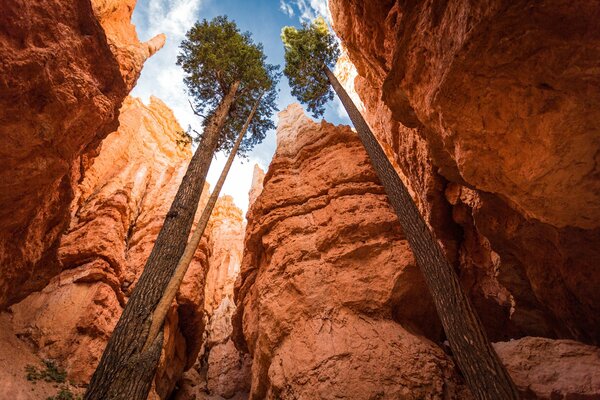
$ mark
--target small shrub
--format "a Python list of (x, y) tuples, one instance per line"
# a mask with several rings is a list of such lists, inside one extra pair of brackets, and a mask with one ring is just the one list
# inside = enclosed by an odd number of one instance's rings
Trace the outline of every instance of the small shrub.
[(44, 360), (45, 367), (46, 368), (42, 370), (32, 365), (28, 365), (25, 367), (26, 373), (26, 379), (34, 383), (39, 380), (43, 380), (47, 382), (51, 382), (64, 383), (66, 380), (66, 371), (58, 367), (54, 362), (49, 360)]
[(72, 392), (71, 391), (69, 387), (65, 386), (61, 388), (61, 389), (57, 395), (48, 397), (47, 400), (81, 400), (81, 396), (80, 395), (76, 395)]

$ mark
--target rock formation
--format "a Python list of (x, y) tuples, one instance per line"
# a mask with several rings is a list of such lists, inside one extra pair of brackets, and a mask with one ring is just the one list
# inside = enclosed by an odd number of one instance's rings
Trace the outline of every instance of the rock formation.
[(252, 179), (251, 188), (249, 194), (249, 205), (253, 204), (262, 191), (263, 187), (263, 181), (266, 173), (262, 170), (258, 164), (255, 164), (253, 171), (253, 175)]
[[(71, 209), (70, 225), (61, 238), (58, 253), (62, 271), (41, 291), (33, 293), (11, 308), (14, 329), (19, 337), (31, 343), (41, 357), (58, 361), (68, 372), (69, 379), (79, 383), (88, 383), (111, 332), (119, 317), (126, 300), (140, 274), (191, 157), (191, 141), (178, 124), (171, 111), (158, 99), (152, 98), (148, 107), (137, 99), (127, 98), (121, 110), (119, 129), (104, 139), (101, 150), (86, 171), (80, 184), (76, 187)], [(203, 334), (204, 278), (208, 265), (209, 248), (206, 238), (197, 251), (166, 324), (165, 343), (156, 380), (156, 391), (162, 399), (169, 394), (185, 369), (193, 364), (200, 348)]]
[(495, 1), (473, 4), (466, 1), (423, 2), (330, 0), (333, 25), (358, 73), (352, 84), (364, 105), (364, 114), (439, 239), (460, 268), (461, 279), (472, 298), (492, 339), (499, 340), (528, 335), (573, 339), (598, 344), (600, 330), (600, 275), (596, 261), (600, 258), (600, 180), (598, 176), (599, 127), (600, 79), (597, 73), (600, 57), (599, 4), (578, 0), (567, 5), (554, 1), (539, 3)]
[(569, 340), (554, 340), (542, 338), (527, 337), (517, 340), (494, 344), (495, 349), (510, 372), (516, 385), (520, 389), (523, 399), (595, 399), (600, 398), (600, 348)]
[[(330, 0), (333, 25), (345, 48), (336, 72), (363, 114), (458, 273), (503, 361), (525, 399), (600, 399), (600, 271), (600, 177), (598, 156), (600, 145), (600, 5), (587, 1), (561, 2), (455, 1)], [(263, 399), (471, 399), (446, 345), (438, 318), (403, 232), (359, 140), (349, 127), (310, 121), (298, 105), (291, 105), (279, 118), (276, 153), (267, 173), (255, 167), (246, 223), (230, 197), (222, 197), (166, 321), (164, 346), (150, 397), (182, 400)], [(28, 383), (25, 368), (49, 358), (65, 369), (77, 395), (89, 379), (150, 252), (191, 155), (191, 142), (164, 103), (153, 97), (148, 105), (128, 96), (146, 59), (164, 45), (164, 34), (141, 44), (130, 21), (136, 0), (55, 0), (47, 2), (15, 0), (0, 4), (0, 366), (0, 397), (37, 400), (57, 394), (53, 382)]]
[[(232, 316), (236, 308), (233, 300), (234, 284), (239, 274), (242, 259), (245, 224), (242, 212), (234, 203), (230, 196), (224, 196), (219, 199), (211, 216), (211, 222), (208, 228), (210, 235), (209, 247), (211, 251), (205, 287), (205, 311), (208, 321), (203, 348), (196, 364), (183, 378), (176, 396), (177, 400), (204, 399), (240, 398), (246, 396), (249, 389), (251, 360), (249, 356), (238, 351), (231, 340), (232, 328)], [(261, 170), (257, 167), (255, 171), (255, 179)], [(257, 190), (254, 184), (250, 196)]]
[(69, 224), (69, 211), (74, 189), (105, 136), (116, 129), (118, 114), (122, 102), (135, 83), (145, 59), (161, 47), (165, 36), (159, 36), (146, 43), (140, 43), (129, 20), (136, 0), (86, 0), (42, 2), (15, 0), (0, 5), (0, 124), (0, 175), (0, 309), (5, 307), (44, 287), (61, 269), (56, 254), (61, 233)]
[(307, 118), (297, 103), (280, 114), (277, 135), (277, 150), (264, 180), (264, 188), (249, 211), (241, 278), (236, 289), (235, 337), (238, 347), (248, 350), (253, 356), (251, 399), (332, 398), (434, 398), (467, 396), (451, 361), (439, 347), (415, 333), (423, 331), (435, 336), (440, 329), (433, 307), (402, 231), (357, 137), (349, 127), (336, 127), (325, 122), (317, 124)]

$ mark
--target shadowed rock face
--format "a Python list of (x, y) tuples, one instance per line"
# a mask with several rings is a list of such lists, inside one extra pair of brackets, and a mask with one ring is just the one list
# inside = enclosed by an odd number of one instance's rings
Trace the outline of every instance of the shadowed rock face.
[(431, 303), (406, 241), (358, 138), (349, 127), (336, 127), (325, 122), (318, 124), (308, 119), (296, 103), (279, 115), (277, 150), (264, 181), (264, 187), (249, 211), (241, 276), (236, 289), (237, 312), (234, 321), (234, 336), (239, 348), (246, 348), (253, 356), (251, 398), (291, 399), (296, 398), (441, 398), (445, 396), (459, 396), (463, 389), (452, 362), (439, 347), (405, 329), (398, 321), (412, 321), (407, 327), (434, 335), (440, 329)]
[[(243, 241), (245, 229), (245, 223), (241, 210), (235, 205), (231, 196), (225, 195), (218, 200), (213, 211), (208, 229), (210, 233), (209, 248), (211, 250), (204, 294), (205, 299), (204, 308), (207, 322), (202, 349), (194, 366), (184, 374), (178, 385), (178, 389), (173, 397), (177, 400), (247, 398), (250, 382), (251, 357), (236, 349), (231, 339), (232, 329), (232, 317), (236, 308), (233, 299), (235, 281), (239, 274), (243, 250)], [(252, 192), (257, 193), (261, 169), (256, 165)]]
[[(121, 110), (119, 129), (104, 140), (100, 151), (86, 171), (82, 180), (74, 189), (74, 198), (70, 210), (70, 225), (61, 238), (58, 253), (62, 271), (42, 291), (33, 293), (12, 308), (14, 328), (19, 337), (33, 344), (40, 356), (56, 360), (68, 371), (70, 379), (80, 383), (88, 382), (137, 279), (140, 275), (191, 157), (190, 141), (174, 118), (173, 113), (158, 99), (152, 97), (149, 107), (137, 99), (127, 98)], [(208, 267), (209, 249), (207, 239), (202, 240), (165, 325), (165, 343), (155, 383), (155, 390), (163, 399), (169, 394), (185, 368), (192, 365), (200, 349), (204, 328), (203, 318), (205, 273)], [(204, 194), (200, 208), (206, 203)]]
[(0, 210), (0, 309), (42, 288), (61, 270), (56, 255), (60, 235), (69, 223), (69, 206), (74, 195), (74, 189), (105, 136), (116, 129), (119, 107), (138, 77), (144, 61), (164, 44), (164, 34), (146, 43), (139, 43), (133, 25), (129, 22), (135, 1), (110, 0), (34, 1), (17, 0), (1, 3), (0, 8), (0, 117)]
[(515, 383), (519, 389), (523, 399), (597, 399), (600, 395), (600, 348), (569, 340), (553, 340), (544, 338), (526, 337), (518, 340), (494, 344), (495, 349), (502, 361), (508, 368)]
[(473, 3), (461, 0), (427, 2), (330, 0), (334, 28), (347, 51), (348, 60), (356, 66), (356, 79), (348, 66), (340, 69), (348, 87), (361, 98), (365, 117), (449, 255), (460, 267), (461, 278), (494, 341), (527, 335), (574, 339), (597, 344), (600, 332), (600, 273), (596, 260), (600, 259), (600, 183), (598, 165), (600, 102), (600, 32), (598, 3), (549, 1), (533, 4), (526, 2), (488, 1)]

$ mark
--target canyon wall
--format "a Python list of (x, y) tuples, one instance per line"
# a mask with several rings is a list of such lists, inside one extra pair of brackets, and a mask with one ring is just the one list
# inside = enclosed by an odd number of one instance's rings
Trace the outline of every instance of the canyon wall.
[(74, 195), (74, 188), (82, 178), (82, 173), (96, 154), (103, 138), (116, 129), (121, 104), (135, 83), (145, 60), (163, 45), (165, 38), (162, 34), (145, 43), (140, 43), (130, 20), (135, 0), (69, 0), (35, 1), (17, 0), (1, 3), (0, 8), (0, 134), (2, 141), (0, 155), (0, 309), (16, 302), (36, 290), (43, 288), (61, 269), (57, 254), (61, 233), (69, 225), (70, 205)]
[[(202, 349), (194, 366), (182, 378), (175, 396), (175, 400), (241, 399), (246, 398), (249, 390), (251, 358), (236, 349), (231, 339), (232, 329), (232, 317), (236, 308), (233, 298), (235, 281), (239, 274), (242, 260), (245, 226), (242, 210), (237, 207), (230, 196), (223, 196), (218, 201), (213, 212), (208, 230), (210, 239), (208, 244), (211, 251), (204, 292), (204, 309), (207, 322)], [(255, 175), (260, 169), (255, 168)]]
[(431, 301), (402, 231), (357, 136), (349, 127), (312, 122), (296, 103), (279, 114), (276, 152), (263, 182), (264, 187), (249, 210), (241, 274), (236, 287), (236, 314), (234, 318), (234, 336), (237, 346), (252, 354), (252, 385), (250, 399), (332, 398), (469, 398), (451, 360), (439, 347), (416, 333), (424, 332), (438, 336), (440, 328)]
[[(54, 360), (67, 370), (69, 379), (81, 385), (88, 382), (137, 279), (140, 275), (191, 157), (191, 140), (183, 131), (166, 105), (156, 98), (151, 98), (148, 107), (138, 99), (127, 98), (120, 112), (119, 129), (105, 138), (100, 151), (74, 190), (74, 199), (70, 207), (70, 224), (60, 239), (57, 258), (62, 270), (42, 291), (32, 293), (20, 302), (10, 307), (13, 328), (18, 337), (32, 345), (41, 358)], [(193, 364), (200, 349), (204, 332), (204, 279), (211, 254), (208, 238), (203, 238), (165, 324), (165, 342), (155, 382), (155, 391), (163, 399), (170, 393), (183, 372)], [(200, 206), (206, 202), (209, 188), (206, 184)]]
[(353, 65), (340, 68), (347, 88), (361, 99), (362, 111), (445, 250), (459, 268), (462, 283), (471, 296), (492, 340), (501, 340), (529, 335), (571, 339), (600, 344), (600, 272), (597, 261), (600, 257), (600, 182), (598, 169), (600, 81), (597, 71), (600, 66), (600, 6), (597, 2), (577, 1), (513, 2), (498, 0), (473, 3), (462, 0), (429, 2), (329, 0), (333, 25)]
[[(326, 122), (316, 123), (309, 119), (297, 103), (279, 114), (276, 152), (263, 181), (259, 170), (251, 194), (254, 199), (249, 210), (241, 272), (235, 288), (236, 309), (233, 318), (233, 339), (238, 349), (252, 357), (249, 398), (254, 399), (358, 399), (369, 398), (392, 399), (470, 399), (471, 395), (464, 385), (454, 364), (429, 295), (402, 230), (356, 133), (346, 126), (334, 126)], [(580, 342), (537, 337), (524, 337), (493, 345), (517, 385), (523, 399), (596, 398), (600, 395), (600, 348)], [(489, 303), (477, 303), (489, 330), (506, 321), (494, 314), (502, 291), (494, 275), (488, 275), (488, 281), (478, 276), (476, 282), (495, 296)], [(498, 328), (494, 337), (505, 337), (512, 333)], [(238, 371), (242, 358), (232, 351), (233, 359)], [(469, 282), (463, 273), (463, 284)]]

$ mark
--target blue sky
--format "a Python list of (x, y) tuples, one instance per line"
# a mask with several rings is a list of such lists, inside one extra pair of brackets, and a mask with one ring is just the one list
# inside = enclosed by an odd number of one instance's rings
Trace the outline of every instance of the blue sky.
[[(251, 31), (254, 41), (263, 43), (269, 63), (283, 65), (283, 49), (280, 38), (281, 27), (288, 25), (300, 25), (300, 21), (310, 20), (318, 15), (322, 15), (327, 18), (326, 0), (138, 0), (133, 16), (133, 22), (136, 26), (140, 40), (145, 41), (160, 33), (166, 33), (167, 39), (166, 46), (147, 61), (132, 95), (141, 98), (146, 102), (151, 94), (164, 101), (174, 112), (184, 130), (190, 125), (196, 129), (200, 128), (200, 122), (190, 109), (182, 80), (183, 74), (179, 67), (175, 65), (178, 47), (186, 32), (196, 20), (210, 19), (218, 15), (226, 15), (235, 20), (242, 31)], [(230, 172), (222, 192), (233, 196), (237, 205), (246, 212), (253, 167), (256, 162), (264, 169), (268, 167), (275, 149), (275, 131), (269, 133), (263, 143), (257, 146), (250, 155), (249, 160), (244, 161), (237, 159)], [(337, 99), (328, 105), (324, 119), (337, 124), (350, 124)], [(286, 77), (281, 78), (278, 104), (280, 111), (296, 100), (291, 96)], [(212, 186), (216, 181), (226, 158), (225, 154), (220, 154), (213, 160), (207, 179)]]

